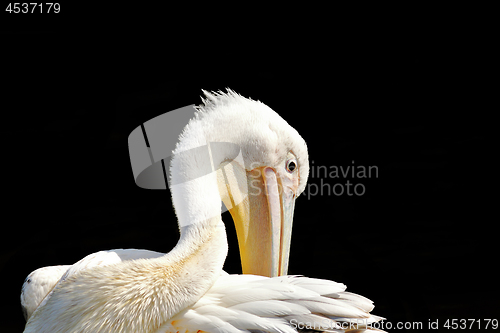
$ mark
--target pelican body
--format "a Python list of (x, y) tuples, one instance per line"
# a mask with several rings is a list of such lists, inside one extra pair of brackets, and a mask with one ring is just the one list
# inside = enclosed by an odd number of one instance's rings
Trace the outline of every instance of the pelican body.
[[(287, 275), (293, 214), (295, 199), (305, 188), (309, 171), (307, 145), (300, 135), (275, 112), (263, 103), (245, 98), (228, 89), (227, 93), (205, 93), (206, 98), (180, 136), (171, 161), (169, 185), (180, 231), (180, 238), (176, 246), (167, 254), (144, 250), (120, 250), (102, 251), (89, 255), (73, 265), (48, 267), (32, 272), (24, 284), (21, 299), (27, 320), (25, 333), (112, 332), (162, 333), (169, 332), (262, 332), (292, 333), (303, 327), (319, 331), (342, 332), (357, 329), (370, 329), (371, 324), (382, 319), (369, 313), (373, 307), (372, 302), (364, 297), (347, 292), (344, 285), (332, 281)], [(221, 218), (221, 199), (230, 212), (237, 232), (243, 275), (229, 275), (222, 270), (228, 249), (225, 228)]]

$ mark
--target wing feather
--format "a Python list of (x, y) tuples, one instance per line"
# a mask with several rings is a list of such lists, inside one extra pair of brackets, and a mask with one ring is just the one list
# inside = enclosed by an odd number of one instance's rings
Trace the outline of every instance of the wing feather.
[(244, 303), (237, 304), (230, 307), (230, 309), (238, 310), (262, 317), (279, 317), (293, 315), (307, 314), (311, 313), (307, 308), (301, 305), (277, 300), (268, 300), (266, 301), (255, 301)]
[(367, 298), (345, 291), (345, 285), (331, 281), (297, 276), (285, 276), (269, 278), (260, 276), (246, 275), (232, 275), (222, 274), (220, 278), (204, 296), (188, 310), (175, 316), (170, 323), (165, 324), (157, 333), (173, 332), (188, 333), (199, 330), (214, 333), (259, 333), (263, 332), (274, 333), (295, 333), (303, 329), (308, 330), (332, 333), (339, 332), (360, 332), (370, 329), (369, 325), (384, 318), (369, 314), (373, 307), (373, 303)]

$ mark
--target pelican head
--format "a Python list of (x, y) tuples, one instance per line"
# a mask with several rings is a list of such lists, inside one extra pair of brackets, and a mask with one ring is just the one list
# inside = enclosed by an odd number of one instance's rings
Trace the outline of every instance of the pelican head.
[[(243, 273), (270, 276), (287, 275), (294, 205), (296, 197), (304, 190), (307, 181), (309, 169), (306, 143), (294, 128), (269, 107), (260, 102), (245, 98), (229, 89), (225, 92), (211, 93), (204, 91), (203, 105), (197, 107), (198, 112), (186, 127), (176, 148), (171, 166), (171, 186), (172, 196), (181, 227), (183, 221), (193, 221), (195, 216), (203, 215), (213, 207), (219, 207), (219, 211), (213, 211), (213, 215), (220, 215), (220, 199), (224, 203), (234, 220), (239, 246)], [(186, 175), (186, 170), (197, 170), (203, 168), (202, 164), (211, 165), (219, 196), (214, 196), (210, 185), (195, 184), (191, 187), (185, 184), (194, 177)], [(181, 207), (183, 194), (192, 196), (194, 190), (206, 192), (198, 194), (198, 198), (205, 198), (197, 203), (191, 201), (191, 207)], [(182, 152), (191, 151), (203, 146), (208, 148), (208, 158), (204, 160), (197, 156), (186, 157)], [(192, 164), (199, 164), (196, 169)], [(183, 183), (183, 186), (174, 185)]]

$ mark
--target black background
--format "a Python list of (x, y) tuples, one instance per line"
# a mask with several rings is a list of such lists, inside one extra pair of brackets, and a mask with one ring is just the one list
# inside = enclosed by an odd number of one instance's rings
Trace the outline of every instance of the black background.
[[(25, 276), (41, 266), (73, 263), (95, 251), (117, 248), (143, 248), (167, 253), (177, 242), (178, 232), (168, 191), (147, 191), (135, 186), (128, 155), (127, 138), (132, 130), (149, 119), (182, 106), (200, 103), (201, 90), (232, 89), (245, 96), (265, 102), (299, 131), (308, 144), (310, 160), (317, 166), (378, 166), (378, 178), (349, 180), (366, 186), (364, 196), (301, 196), (296, 203), (289, 273), (329, 279), (345, 283), (350, 291), (361, 294), (375, 301), (375, 313), (393, 322), (423, 322), (439, 320), (440, 332), (446, 319), (498, 318), (497, 278), (496, 216), (486, 212), (493, 205), (492, 158), (498, 151), (488, 148), (491, 122), (482, 113), (495, 110), (486, 101), (491, 95), (489, 21), (464, 8), (419, 8), (376, 8), (334, 9), (319, 19), (320, 7), (310, 12), (279, 12), (274, 16), (259, 8), (247, 18), (237, 10), (220, 18), (163, 8), (82, 8), (65, 6), (60, 15), (2, 14), (1, 54), (2, 168), (2, 236), (0, 260), (2, 287), (1, 332), (22, 332), (24, 323), (18, 297)], [(224, 214), (231, 249), (224, 269), (231, 273), (239, 273), (239, 254), (230, 215)], [(322, 179), (331, 185), (346, 179)], [(320, 184), (321, 179), (311, 178), (310, 184)]]

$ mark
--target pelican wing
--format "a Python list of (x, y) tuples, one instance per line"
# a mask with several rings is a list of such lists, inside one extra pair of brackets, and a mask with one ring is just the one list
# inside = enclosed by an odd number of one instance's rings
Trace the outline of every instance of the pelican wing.
[(99, 266), (106, 266), (124, 261), (149, 258), (156, 258), (165, 254), (153, 251), (136, 249), (117, 249), (106, 251), (100, 251), (89, 255), (72, 265), (49, 266), (40, 268), (29, 274), (23, 285), (21, 293), (21, 303), (26, 322), (36, 309), (41, 305), (45, 304), (50, 297), (55, 286), (59, 283), (67, 279), (68, 277), (84, 270)]
[(207, 293), (196, 303), (192, 307), (181, 312), (159, 328), (156, 333), (177, 332), (182, 333), (202, 331), (215, 333), (252, 332), (289, 333), (305, 330), (311, 330), (329, 332), (346, 332), (358, 330), (370, 330), (373, 323), (384, 319), (369, 313), (373, 308), (372, 302), (367, 298), (345, 291), (345, 285), (331, 281), (297, 276), (285, 276), (269, 278), (260, 276), (248, 275), (221, 275), (221, 277)]

